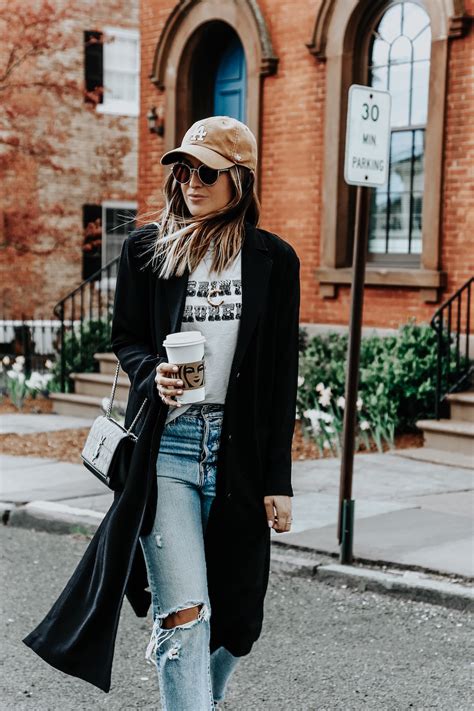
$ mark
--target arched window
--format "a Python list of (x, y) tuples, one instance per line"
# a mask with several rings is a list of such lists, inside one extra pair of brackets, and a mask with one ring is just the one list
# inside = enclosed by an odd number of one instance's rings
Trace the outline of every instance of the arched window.
[(337, 296), (338, 285), (350, 285), (352, 278), (351, 269), (355, 196), (355, 188), (346, 184), (343, 175), (348, 86), (355, 83), (388, 89), (392, 92), (392, 122), (390, 180), (387, 188), (365, 190), (363, 224), (368, 231), (368, 262), (365, 279), (368, 285), (419, 288), (424, 301), (438, 301), (440, 288), (446, 284), (446, 275), (441, 269), (441, 217), (443, 170), (443, 157), (449, 41), (464, 36), (469, 26), (469, 18), (464, 9), (464, 0), (321, 0), (311, 40), (307, 46), (314, 56), (325, 63), (326, 92), (321, 220), (321, 263), (316, 272), (322, 296), (332, 298)]
[(369, 69), (368, 84), (376, 88), (390, 91), (392, 99), (391, 122), (390, 167), (388, 185), (371, 190), (368, 226), (368, 242), (369, 258), (375, 261), (419, 265), (419, 256), (422, 250), (422, 209), (425, 178), (424, 167), (425, 139), (428, 105), (431, 38), (430, 20), (425, 10), (413, 2), (399, 2), (384, 11), (381, 17), (377, 19), (370, 33), (369, 46)]

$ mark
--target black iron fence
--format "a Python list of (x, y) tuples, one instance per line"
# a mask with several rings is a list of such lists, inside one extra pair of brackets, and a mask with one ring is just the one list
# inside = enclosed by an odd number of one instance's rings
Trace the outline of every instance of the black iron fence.
[(71, 372), (85, 372), (97, 369), (93, 356), (97, 351), (110, 351), (110, 335), (116, 279), (116, 270), (120, 257), (116, 257), (99, 270), (92, 274), (70, 293), (58, 302), (54, 308), (54, 313), (59, 323), (58, 339), (60, 391), (64, 392), (70, 388), (68, 377)]
[(446, 395), (469, 387), (473, 369), (473, 363), (470, 350), (470, 339), (473, 331), (471, 303), (471, 289), (474, 277), (472, 277), (437, 309), (431, 320), (431, 325), (437, 333), (437, 361), (435, 413), (438, 420), (446, 404)]

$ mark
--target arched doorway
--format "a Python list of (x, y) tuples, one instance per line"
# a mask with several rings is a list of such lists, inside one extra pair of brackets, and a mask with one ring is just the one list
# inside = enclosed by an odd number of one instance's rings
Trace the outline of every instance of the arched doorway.
[(178, 69), (176, 119), (178, 137), (179, 141), (190, 124), (209, 115), (228, 115), (247, 123), (247, 69), (244, 49), (239, 37), (233, 28), (223, 21), (213, 21), (200, 26), (192, 35), (184, 48)]
[[(162, 151), (172, 150), (180, 142), (187, 128), (195, 121), (214, 113), (215, 85), (220, 60), (224, 63), (224, 52), (237, 40), (242, 48), (245, 61), (245, 79), (241, 76), (240, 83), (245, 85), (244, 99), (240, 111), (246, 123), (259, 140), (260, 135), (262, 90), (263, 80), (277, 71), (278, 59), (275, 55), (268, 27), (257, 0), (188, 0), (178, 3), (168, 17), (156, 47), (150, 78), (163, 96), (157, 97), (156, 105), (163, 107), (165, 128)], [(234, 81), (229, 74), (229, 86)], [(225, 113), (233, 112), (232, 106)]]

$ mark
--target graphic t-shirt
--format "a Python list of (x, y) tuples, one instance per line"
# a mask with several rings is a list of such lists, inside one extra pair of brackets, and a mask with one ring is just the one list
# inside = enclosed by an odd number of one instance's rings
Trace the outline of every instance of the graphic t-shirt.
[[(241, 267), (241, 250), (228, 268), (219, 274), (211, 270), (213, 243), (205, 256), (194, 271), (190, 273), (188, 280), (186, 298), (181, 327), (181, 332), (199, 330), (206, 339), (204, 346), (205, 380), (205, 399), (200, 403), (215, 403), (224, 404), (231, 367), (236, 345), (240, 322), (242, 302)], [(185, 412), (191, 405), (187, 404), (180, 407), (170, 406), (165, 423), (169, 422)], [(211, 295), (210, 299), (215, 306), (211, 305), (206, 297), (213, 288), (221, 290)]]

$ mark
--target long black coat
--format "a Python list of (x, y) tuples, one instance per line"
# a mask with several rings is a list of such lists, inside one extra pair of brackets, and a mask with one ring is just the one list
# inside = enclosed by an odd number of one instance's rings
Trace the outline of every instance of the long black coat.
[[(292, 246), (277, 236), (247, 224), (242, 247), (242, 309), (238, 337), (228, 385), (217, 465), (217, 487), (204, 537), (211, 611), (211, 651), (223, 644), (236, 657), (248, 654), (261, 631), (270, 560), (270, 534), (263, 501), (265, 495), (293, 495), (291, 480), (291, 445), (295, 421), (298, 361), (298, 334), (300, 293), (298, 256)], [(118, 272), (112, 332), (112, 346), (131, 382), (125, 424), (131, 423), (145, 396), (149, 398), (124, 491), (116, 496), (67, 585), (44, 619), (23, 641), (52, 666), (109, 691), (115, 641), (124, 594), (139, 617), (146, 616), (151, 600), (139, 536), (150, 532), (155, 517), (157, 491), (156, 460), (168, 407), (159, 398), (154, 380), (156, 364), (168, 358), (162, 343), (168, 333), (180, 331), (189, 274), (160, 280), (149, 266), (145, 270), (141, 246), (154, 227), (146, 224), (125, 239)]]

